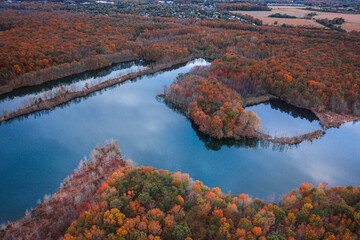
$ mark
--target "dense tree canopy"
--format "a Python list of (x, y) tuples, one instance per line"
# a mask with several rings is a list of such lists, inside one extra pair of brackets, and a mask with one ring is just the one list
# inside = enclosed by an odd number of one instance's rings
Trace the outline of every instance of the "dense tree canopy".
[(352, 186), (328, 188), (327, 184), (320, 184), (317, 188), (308, 183), (302, 184), (300, 188), (288, 193), (279, 204), (270, 204), (250, 197), (246, 194), (234, 195), (222, 193), (219, 188), (207, 188), (202, 182), (192, 180), (187, 174), (173, 173), (163, 170), (157, 170), (151, 167), (126, 167), (114, 173), (98, 190), (90, 202), (84, 203), (84, 207), (78, 219), (72, 223), (65, 235), (65, 239), (181, 239), (274, 239), (278, 240), (287, 239), (325, 239), (329, 240), (342, 239), (358, 239), (360, 235), (360, 187), (356, 188)]
[(200, 131), (204, 132), (215, 138), (225, 138), (244, 136), (254, 136), (260, 125), (260, 120), (254, 112), (250, 111), (244, 111), (241, 99), (235, 91), (230, 89), (213, 77), (201, 78), (200, 76), (188, 75), (178, 77), (176, 83), (172, 83), (170, 87), (165, 89), (166, 99), (180, 107), (184, 108), (190, 118), (200, 127)]

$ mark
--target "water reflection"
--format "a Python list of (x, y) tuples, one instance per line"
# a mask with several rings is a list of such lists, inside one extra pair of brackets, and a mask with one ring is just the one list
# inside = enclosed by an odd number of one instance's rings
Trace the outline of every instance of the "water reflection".
[(315, 114), (311, 111), (307, 109), (296, 107), (281, 100), (277, 99), (272, 99), (267, 102), (263, 103), (266, 105), (270, 104), (271, 108), (275, 110), (279, 110), (281, 112), (286, 113), (290, 115), (295, 118), (305, 119), (311, 122), (315, 121), (319, 121), (319, 120)]
[(225, 146), (229, 148), (233, 147), (240, 148), (244, 147), (245, 148), (257, 148), (261, 146), (261, 147), (266, 148), (270, 146), (269, 142), (261, 140), (262, 139), (254, 138), (243, 137), (239, 140), (229, 139), (221, 139), (219, 140), (208, 135), (200, 131), (199, 132), (199, 127), (192, 121), (191, 120), (191, 125), (199, 139), (201, 141), (205, 144), (206, 149), (217, 151), (221, 150), (222, 147)]
[(29, 99), (36, 97), (36, 98), (40, 98), (45, 92), (50, 93), (50, 92), (54, 93), (59, 90), (61, 86), (67, 87), (73, 91), (76, 90), (83, 89), (86, 83), (90, 86), (100, 83), (107, 80), (123, 76), (131, 72), (140, 71), (151, 65), (151, 62), (141, 61), (132, 61), (117, 64), (97, 70), (89, 71), (60, 79), (58, 80), (46, 82), (40, 85), (20, 88), (15, 90), (11, 92), (0, 96), (0, 113), (1, 115), (3, 110), (9, 111), (13, 111), (19, 108), (26, 107), (29, 103)]
[[(195, 124), (193, 120), (189, 120), (192, 128), (195, 132), (199, 139), (199, 140), (203, 142), (206, 149), (216, 151), (222, 150), (220, 149), (225, 146), (229, 148), (233, 147), (238, 148), (256, 148), (260, 147), (264, 148), (268, 148), (272, 145), (277, 146), (277, 150), (284, 151), (287, 147), (287, 145), (279, 144), (272, 144), (268, 141), (262, 139), (256, 138), (243, 137), (239, 140), (228, 138), (218, 139), (214, 138), (209, 135), (204, 133), (199, 130), (199, 126)], [(184, 114), (182, 110), (177, 106), (172, 103), (161, 97), (155, 98), (160, 102), (164, 103), (171, 109), (175, 112), (180, 114)]]
[[(229, 148), (233, 147), (238, 148), (269, 148), (275, 151), (281, 152), (298, 147), (300, 144), (294, 144), (290, 145), (286, 144), (274, 143), (255, 137), (251, 138), (249, 137), (243, 136), (238, 140), (231, 138), (226, 138), (220, 139), (214, 138), (204, 133), (199, 130), (199, 126), (194, 123), (194, 121), (190, 120), (192, 127), (199, 139), (199, 140), (203, 142), (205, 146), (208, 150), (218, 151), (225, 146)], [(280, 106), (283, 111), (280, 111), (291, 115), (295, 114), (302, 119), (312, 116), (310, 115), (301, 115), (303, 110), (286, 103), (278, 100), (273, 103), (271, 102), (265, 102), (264, 105), (267, 106), (271, 105), (271, 109), (278, 110)], [(175, 112), (185, 115), (182, 109), (162, 97), (156, 97), (157, 101), (165, 104), (171, 109)], [(310, 110), (309, 112), (313, 114)], [(258, 112), (261, 114), (261, 111)]]
[(281, 137), (288, 137), (300, 135), (307, 133), (309, 133), (322, 128), (319, 120), (314, 113), (306, 109), (296, 107), (285, 102), (281, 100), (271, 100), (264, 103), (248, 107), (244, 110), (252, 110), (260, 117), (261, 121), (261, 131), (272, 136)]

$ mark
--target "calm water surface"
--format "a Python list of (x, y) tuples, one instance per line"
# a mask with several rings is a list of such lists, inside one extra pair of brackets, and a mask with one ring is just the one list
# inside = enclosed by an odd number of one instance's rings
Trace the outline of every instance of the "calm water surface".
[(251, 110), (255, 112), (260, 117), (261, 121), (261, 131), (269, 134), (272, 136), (294, 136), (311, 132), (315, 130), (322, 129), (320, 122), (314, 113), (308, 110), (295, 107), (284, 102), (280, 100), (271, 100), (268, 102), (245, 108), (247, 110)]
[[(188, 72), (195, 64), (207, 64), (203, 61), (197, 61), (173, 70), (139, 78), (133, 81), (129, 81), (93, 94), (89, 97), (74, 101), (56, 108), (51, 111), (34, 114), (0, 125), (0, 174), (1, 178), (0, 191), (0, 222), (21, 218), (27, 208), (36, 206), (37, 200), (47, 194), (57, 192), (60, 183), (78, 164), (80, 160), (92, 150), (97, 143), (103, 144), (106, 139), (117, 139), (123, 155), (143, 165), (149, 165), (160, 168), (187, 173), (211, 187), (219, 186), (224, 192), (231, 191), (235, 194), (244, 193), (269, 200), (301, 185), (304, 181), (316, 184), (326, 181), (331, 185), (360, 185), (360, 123), (346, 123), (338, 129), (329, 129), (325, 135), (312, 143), (306, 142), (290, 147), (275, 145), (252, 139), (245, 139), (241, 141), (217, 141), (198, 132), (196, 127), (184, 116), (169, 107), (156, 97), (164, 85), (169, 85), (178, 74)], [(262, 119), (267, 130), (279, 134), (295, 134), (301, 129), (302, 133), (320, 128), (318, 121), (300, 110), (276, 101), (251, 107)]]
[(23, 88), (17, 90), (10, 93), (6, 94), (0, 96), (0, 117), (3, 110), (12, 111), (16, 110), (17, 108), (21, 108), (29, 105), (29, 98), (38, 98), (43, 96), (44, 92), (52, 92), (54, 93), (59, 90), (61, 86), (65, 87), (73, 91), (83, 89), (86, 83), (90, 86), (95, 85), (107, 80), (117, 78), (125, 75), (131, 72), (141, 71), (145, 69), (149, 63), (142, 61), (132, 61), (118, 64), (98, 70), (90, 71), (84, 73), (78, 74), (60, 79), (61, 80), (47, 82), (39, 86), (35, 86)]

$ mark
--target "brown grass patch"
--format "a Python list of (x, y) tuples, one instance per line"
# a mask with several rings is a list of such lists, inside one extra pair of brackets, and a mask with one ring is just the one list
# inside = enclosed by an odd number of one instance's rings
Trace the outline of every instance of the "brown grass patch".
[(283, 24), (285, 24), (295, 26), (304, 26), (320, 28), (325, 28), (322, 25), (312, 20), (304, 19), (294, 19), (278, 18), (262, 17), (258, 18), (263, 21), (264, 24), (273, 25), (275, 25), (274, 22), (277, 21), (277, 25), (280, 26)]
[(352, 23), (344, 22), (346, 23), (342, 24), (342, 28), (346, 30), (347, 31), (360, 31), (360, 23)]

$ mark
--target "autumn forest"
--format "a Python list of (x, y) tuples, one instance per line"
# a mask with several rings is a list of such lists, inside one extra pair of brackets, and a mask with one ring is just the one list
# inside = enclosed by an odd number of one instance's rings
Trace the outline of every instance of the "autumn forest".
[[(151, 95), (161, 111), (169, 111), (193, 126), (199, 141), (205, 136), (213, 142), (230, 141), (229, 149), (240, 141), (266, 142), (277, 155), (269, 160), (286, 156), (286, 148), (313, 149), (329, 135), (333, 140), (335, 131), (353, 126), (352, 144), (359, 145), (358, 124), (360, 117), (360, 32), (302, 26), (271, 26), (250, 15), (252, 11), (273, 11), (269, 1), (134, 1), (87, 1), (40, 1), (0, 2), (0, 103), (9, 106), (19, 98), (25, 99), (21, 106), (1, 110), (0, 125), (5, 130), (30, 119), (51, 117), (54, 112), (64, 111), (64, 117), (74, 105), (92, 99), (95, 108), (97, 96), (125, 86), (129, 82), (134, 84), (178, 71), (173, 80), (169, 79)], [(299, 184), (273, 203), (245, 193), (224, 193), (217, 187), (208, 187), (203, 182), (194, 180), (187, 174), (176, 171), (197, 173), (176, 165), (171, 171), (159, 169), (166, 165), (138, 166), (136, 162), (146, 165), (147, 154), (142, 155), (142, 159), (127, 160), (114, 140), (93, 150), (89, 159), (81, 163), (52, 195), (26, 214), (22, 220), (5, 224), (0, 230), (0, 239), (157, 239), (235, 239), (282, 240), (305, 239), (347, 240), (360, 238), (360, 190), (358, 181), (348, 186), (337, 186), (320, 181), (324, 175), (335, 173), (328, 171), (318, 178), (309, 178), (308, 183)], [(316, 128), (293, 135), (277, 135), (265, 130), (266, 123), (261, 112), (252, 111), (249, 107), (267, 104), (274, 99), (311, 114), (319, 124)], [(50, 84), (82, 74), (109, 69), (123, 63), (142, 64), (136, 72), (128, 70), (122, 75), (102, 79), (97, 84), (69, 85), (49, 88)], [(164, 128), (168, 121), (174, 125), (165, 135), (173, 135), (179, 120), (165, 118), (156, 110), (143, 126), (153, 131), (154, 143), (145, 141), (138, 151), (158, 151), (155, 156), (162, 156), (156, 145), (157, 127), (153, 125), (153, 119), (160, 119)], [(316, 0), (295, 2), (313, 9), (324, 7), (323, 11), (357, 12), (357, 2), (343, 3)], [(119, 105), (137, 106), (148, 88), (145, 84), (139, 97), (131, 92), (119, 96)], [(184, 70), (189, 62), (203, 58), (206, 63)], [(354, 169), (358, 168), (357, 152), (340, 153), (354, 159)], [(249, 15), (233, 15), (231, 11), (249, 11)], [(187, 161), (195, 163), (202, 154), (195, 154)], [(116, 106), (113, 115), (103, 112), (94, 114), (115, 118)], [(261, 150), (254, 150), (254, 154), (247, 160), (264, 158), (256, 155)], [(116, 120), (118, 125), (126, 124), (125, 115)], [(0, 141), (10, 142), (15, 133), (11, 133)], [(85, 127), (92, 115), (78, 122)], [(100, 132), (104, 123), (90, 127)], [(34, 89), (41, 89), (42, 95), (31, 95)], [(318, 160), (315, 154), (308, 159), (314, 164)], [(332, 158), (331, 154), (319, 156), (319, 158)], [(130, 148), (129, 157), (137, 156), (134, 152)], [(226, 158), (216, 155), (217, 159), (227, 162)], [(239, 144), (238, 151), (249, 147)], [(4, 159), (11, 159), (4, 149)], [(134, 135), (145, 130), (132, 130)], [(246, 169), (239, 169), (239, 177)], [(326, 139), (325, 143), (338, 145)], [(212, 154), (215, 149), (205, 149)], [(115, 126), (110, 133), (118, 131)], [(124, 114), (132, 112), (130, 107)], [(171, 155), (166, 155), (165, 159), (171, 159)], [(49, 151), (45, 148), (35, 151)], [(19, 147), (18, 152), (27, 147)]]

